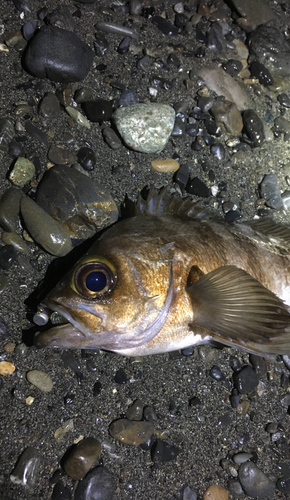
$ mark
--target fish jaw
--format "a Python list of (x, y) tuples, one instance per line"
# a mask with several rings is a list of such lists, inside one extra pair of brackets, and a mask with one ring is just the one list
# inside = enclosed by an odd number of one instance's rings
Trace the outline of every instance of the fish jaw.
[(87, 347), (87, 339), (80, 330), (70, 324), (65, 324), (50, 329), (50, 331), (40, 332), (35, 335), (34, 342), (35, 347), (39, 348), (39, 349), (48, 347), (55, 348), (78, 348)]

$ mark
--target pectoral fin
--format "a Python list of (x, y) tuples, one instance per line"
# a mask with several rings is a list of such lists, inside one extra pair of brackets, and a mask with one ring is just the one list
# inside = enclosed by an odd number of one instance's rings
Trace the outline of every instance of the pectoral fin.
[(193, 310), (193, 324), (207, 329), (212, 332), (212, 339), (228, 345), (241, 348), (247, 351), (262, 355), (290, 353), (290, 313), (282, 301), (253, 277), (243, 270), (234, 266), (223, 266), (205, 275), (189, 286), (186, 290), (191, 299)]

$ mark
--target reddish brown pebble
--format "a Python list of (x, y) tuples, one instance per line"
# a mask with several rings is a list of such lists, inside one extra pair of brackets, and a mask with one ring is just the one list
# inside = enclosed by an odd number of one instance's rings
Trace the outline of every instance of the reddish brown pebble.
[(211, 485), (205, 492), (203, 496), (203, 500), (228, 500), (228, 492), (223, 488), (217, 485)]

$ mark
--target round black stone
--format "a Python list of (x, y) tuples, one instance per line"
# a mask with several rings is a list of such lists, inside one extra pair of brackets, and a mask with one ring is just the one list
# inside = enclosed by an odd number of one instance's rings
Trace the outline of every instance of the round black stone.
[(96, 158), (94, 152), (91, 148), (87, 147), (81, 147), (77, 153), (78, 161), (83, 168), (88, 171), (93, 170), (95, 166), (96, 162)]

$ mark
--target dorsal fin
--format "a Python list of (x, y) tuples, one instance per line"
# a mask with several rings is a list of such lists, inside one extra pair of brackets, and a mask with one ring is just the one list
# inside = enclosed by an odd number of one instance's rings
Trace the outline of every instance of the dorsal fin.
[(256, 232), (259, 233), (267, 238), (269, 242), (275, 245), (283, 247), (287, 252), (290, 252), (290, 228), (279, 223), (277, 223), (268, 218), (264, 218), (266, 219), (261, 219), (245, 223), (248, 226)]
[(178, 193), (176, 192), (172, 194), (168, 192), (167, 188), (163, 187), (158, 193), (152, 185), (145, 200), (141, 193), (139, 194), (136, 206), (136, 215), (141, 213), (143, 214), (159, 216), (170, 215), (176, 215), (180, 217), (187, 217), (198, 220), (222, 220), (221, 216), (209, 208), (204, 206), (201, 202), (192, 200), (189, 196), (183, 197)]

